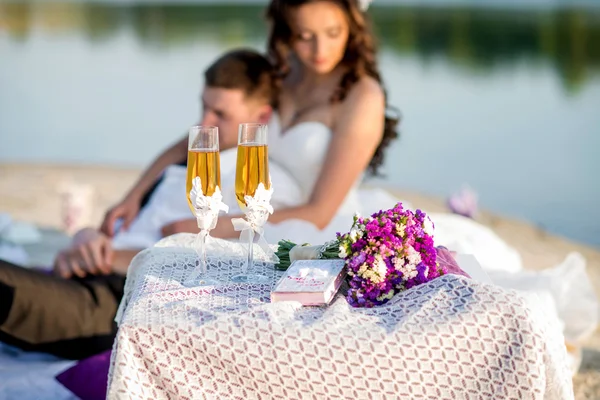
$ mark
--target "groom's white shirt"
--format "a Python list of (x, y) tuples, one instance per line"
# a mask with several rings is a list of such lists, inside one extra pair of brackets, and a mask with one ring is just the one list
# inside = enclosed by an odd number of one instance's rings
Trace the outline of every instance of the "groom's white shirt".
[[(134, 249), (151, 247), (162, 237), (161, 232), (162, 227), (179, 220), (194, 218), (188, 206), (185, 190), (186, 184), (186, 167), (174, 165), (165, 170), (162, 181), (158, 186), (147, 204), (141, 211), (128, 230), (118, 232), (113, 241), (114, 249)], [(301, 190), (296, 180), (283, 168), (274, 161), (270, 161), (269, 169), (274, 189), (271, 204), (276, 209), (296, 206), (301, 203), (302, 195)], [(223, 200), (229, 207), (229, 215), (242, 215), (241, 211), (235, 197), (235, 169), (237, 148), (221, 151), (221, 181)]]

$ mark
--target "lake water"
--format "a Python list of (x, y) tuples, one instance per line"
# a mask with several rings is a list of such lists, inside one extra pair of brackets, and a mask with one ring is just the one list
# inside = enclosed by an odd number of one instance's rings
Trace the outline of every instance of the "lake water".
[[(600, 45), (600, 12), (596, 9), (528, 10), (471, 8), (371, 8), (381, 47), (380, 59), (391, 102), (403, 112), (402, 137), (387, 153), (387, 184), (444, 197), (467, 183), (479, 193), (481, 206), (501, 214), (521, 218), (564, 236), (600, 246)], [(260, 7), (168, 6), (137, 6), (21, 3), (14, 5), (0, 4), (0, 162), (50, 162), (144, 166), (164, 147), (180, 137), (199, 116), (198, 95), (204, 68), (226, 49), (243, 45), (264, 49), (266, 28)]]

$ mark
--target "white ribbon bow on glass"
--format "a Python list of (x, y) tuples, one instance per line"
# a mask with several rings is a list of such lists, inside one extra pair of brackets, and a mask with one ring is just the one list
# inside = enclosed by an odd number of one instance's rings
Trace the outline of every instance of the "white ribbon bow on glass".
[(273, 213), (273, 208), (270, 204), (270, 200), (273, 192), (272, 188), (267, 190), (264, 185), (260, 183), (253, 196), (246, 195), (244, 198), (246, 206), (245, 213), (247, 219), (239, 218), (232, 219), (232, 223), (235, 231), (240, 231), (240, 243), (248, 242), (253, 239), (254, 233), (259, 236), (257, 243), (265, 253), (268, 261), (278, 263), (279, 259), (269, 245), (264, 237), (264, 231), (263, 226), (267, 221), (268, 215)]
[(218, 215), (220, 211), (228, 212), (229, 208), (226, 204), (222, 202), (223, 198), (219, 187), (217, 186), (212, 196), (205, 196), (202, 189), (200, 177), (196, 177), (193, 181), (190, 196), (191, 201), (194, 208), (199, 230), (211, 230), (215, 228), (218, 219)]
[(200, 177), (195, 177), (192, 183), (192, 188), (190, 192), (190, 200), (194, 209), (198, 227), (200, 231), (196, 236), (194, 243), (194, 247), (201, 260), (199, 266), (193, 270), (186, 282), (194, 284), (198, 276), (207, 272), (206, 249), (206, 241), (209, 236), (209, 230), (213, 230), (217, 223), (219, 212), (222, 211), (228, 212), (229, 208), (226, 204), (222, 202), (222, 196), (219, 186), (216, 187), (214, 193), (210, 196), (204, 196)]

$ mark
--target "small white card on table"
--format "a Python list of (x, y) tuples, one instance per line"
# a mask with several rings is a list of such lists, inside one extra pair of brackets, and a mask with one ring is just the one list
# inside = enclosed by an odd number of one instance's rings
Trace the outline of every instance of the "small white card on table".
[(305, 305), (326, 305), (331, 301), (341, 284), (346, 275), (345, 264), (344, 260), (334, 259), (336, 260), (298, 260), (293, 262), (271, 293), (271, 302), (284, 301), (297, 301)]

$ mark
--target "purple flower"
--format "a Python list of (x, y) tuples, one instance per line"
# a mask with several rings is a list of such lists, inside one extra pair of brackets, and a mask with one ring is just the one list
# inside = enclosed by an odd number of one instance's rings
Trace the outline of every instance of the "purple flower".
[(366, 258), (366, 254), (362, 252), (358, 254), (358, 256), (352, 258), (349, 263), (348, 266), (351, 270), (356, 271), (360, 268), (360, 264), (361, 265), (364, 263)]
[(351, 246), (352, 252), (359, 252), (364, 249), (367, 245), (369, 243), (363, 239), (359, 239), (359, 240)]
[(418, 283), (425, 283), (429, 280), (426, 274), (429, 268), (427, 265), (422, 262), (421, 263), (417, 265), (417, 271), (418, 273), (416, 279)]

